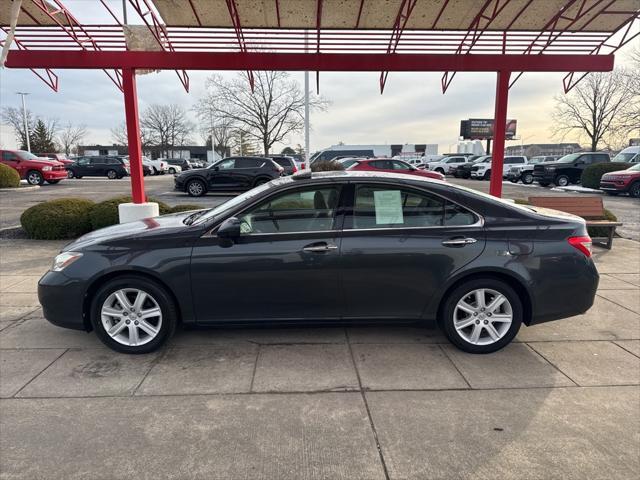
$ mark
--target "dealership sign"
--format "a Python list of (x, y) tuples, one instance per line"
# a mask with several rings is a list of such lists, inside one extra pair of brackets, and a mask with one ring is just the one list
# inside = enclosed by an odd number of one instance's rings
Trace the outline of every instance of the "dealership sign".
[[(460, 126), (460, 138), (471, 140), (479, 140), (492, 139), (494, 135), (494, 119), (469, 119), (467, 120), (462, 120)], [(505, 136), (507, 140), (515, 138), (516, 130), (517, 120), (513, 119), (507, 119)]]

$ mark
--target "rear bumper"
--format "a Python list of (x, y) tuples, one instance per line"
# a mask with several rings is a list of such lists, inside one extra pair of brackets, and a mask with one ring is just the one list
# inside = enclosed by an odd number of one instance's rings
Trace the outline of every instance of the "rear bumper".
[(43, 309), (44, 317), (51, 323), (61, 327), (79, 330), (86, 330), (83, 316), (84, 284), (70, 279), (60, 272), (56, 272), (48, 271), (40, 280), (38, 284), (38, 297)]

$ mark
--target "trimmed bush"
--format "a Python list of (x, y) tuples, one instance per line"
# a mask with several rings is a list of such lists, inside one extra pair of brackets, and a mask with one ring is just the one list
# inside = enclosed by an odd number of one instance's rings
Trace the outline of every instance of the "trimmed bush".
[(587, 166), (583, 171), (581, 177), (581, 185), (586, 188), (598, 189), (600, 184), (601, 177), (606, 173), (618, 170), (623, 170), (628, 168), (633, 164), (618, 162), (607, 162)]
[(344, 166), (340, 162), (336, 160), (323, 160), (319, 161), (316, 161), (311, 164), (311, 168), (312, 172), (335, 171), (345, 170)]
[[(120, 223), (119, 220), (118, 208), (119, 204), (132, 202), (131, 196), (124, 196), (114, 198), (101, 202), (95, 204), (89, 213), (92, 229), (95, 230)], [(168, 205), (152, 198), (148, 198), (148, 202), (158, 202), (160, 215), (169, 214), (171, 210)]]
[(41, 203), (33, 206), (23, 212), (20, 219), (22, 227), (30, 238), (47, 240), (68, 239), (75, 238), (92, 230), (89, 214), (94, 205), (93, 201), (77, 198), (62, 198)]
[(0, 163), (0, 188), (15, 188), (19, 187), (20, 183), (20, 176), (16, 170), (6, 165)]
[(190, 204), (180, 204), (182, 205), (177, 205), (173, 207), (171, 207), (168, 213), (176, 213), (193, 210), (200, 210), (205, 208), (207, 208), (200, 205)]

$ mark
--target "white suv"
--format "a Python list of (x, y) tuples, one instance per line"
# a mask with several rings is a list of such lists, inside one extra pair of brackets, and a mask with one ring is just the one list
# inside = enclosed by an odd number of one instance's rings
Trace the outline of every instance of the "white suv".
[(430, 162), (428, 165), (428, 169), (440, 173), (444, 175), (453, 173), (453, 169), (457, 168), (459, 166), (469, 162), (470, 157), (462, 156), (448, 156), (450, 157), (445, 157), (435, 162)]
[[(491, 170), (492, 162), (485, 162), (473, 166), (471, 170), (471, 178), (489, 180), (491, 175)], [(526, 156), (505, 156), (503, 166), (502, 177), (506, 178), (507, 173), (511, 167), (518, 165), (523, 165), (528, 163), (528, 160)]]

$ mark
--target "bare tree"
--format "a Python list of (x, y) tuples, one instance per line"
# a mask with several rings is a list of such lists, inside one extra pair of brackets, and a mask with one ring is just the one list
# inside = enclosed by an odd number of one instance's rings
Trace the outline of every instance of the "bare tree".
[(169, 156), (169, 152), (175, 147), (184, 145), (189, 143), (191, 134), (195, 127), (192, 122), (188, 120), (186, 110), (177, 104), (167, 105), (154, 104), (149, 106), (144, 112), (140, 121), (141, 129), (146, 130), (153, 139), (152, 146), (157, 147), (161, 155)]
[[(289, 135), (301, 131), (304, 124), (304, 94), (297, 81), (291, 79), (285, 71), (254, 72), (255, 84), (255, 92), (251, 92), (245, 74), (238, 74), (233, 80), (225, 81), (220, 75), (213, 75), (207, 81), (208, 94), (199, 104), (215, 104), (220, 117), (227, 118), (236, 123), (238, 129), (242, 130), (246, 136), (254, 139), (262, 145), (265, 154), (268, 154), (272, 146), (277, 142), (282, 142)], [(310, 107), (316, 109), (326, 109), (328, 102), (318, 97), (311, 97)]]
[[(16, 138), (22, 149), (26, 149), (27, 138), (22, 110), (14, 107), (3, 107), (1, 116), (3, 123), (13, 127)], [(35, 125), (35, 120), (31, 111), (27, 110), (26, 113), (28, 124), (32, 130)]]
[(568, 94), (555, 97), (556, 105), (553, 113), (555, 136), (565, 137), (572, 132), (576, 132), (580, 135), (586, 135), (589, 139), (591, 151), (596, 151), (599, 144), (604, 143), (620, 134), (624, 129), (628, 133), (628, 128), (625, 124), (634, 100), (634, 95), (630, 85), (629, 77), (619, 70), (609, 73), (591, 73)]
[(194, 108), (196, 114), (200, 123), (199, 128), (201, 137), (207, 145), (211, 145), (211, 138), (213, 133), (213, 139), (215, 143), (215, 150), (222, 155), (231, 148), (236, 134), (237, 122), (232, 118), (224, 114), (218, 106), (215, 98), (210, 93), (203, 98), (199, 102)]
[[(128, 145), (128, 136), (127, 132), (126, 123), (122, 122), (119, 126), (111, 128), (111, 135), (112, 139), (116, 144), (125, 146)], [(156, 141), (151, 132), (141, 126), (140, 128), (141, 142), (142, 149), (144, 150), (155, 144)]]
[(73, 148), (78, 146), (86, 136), (88, 132), (85, 125), (74, 126), (71, 122), (68, 122), (58, 135), (58, 141), (62, 149), (67, 157), (72, 152)]

